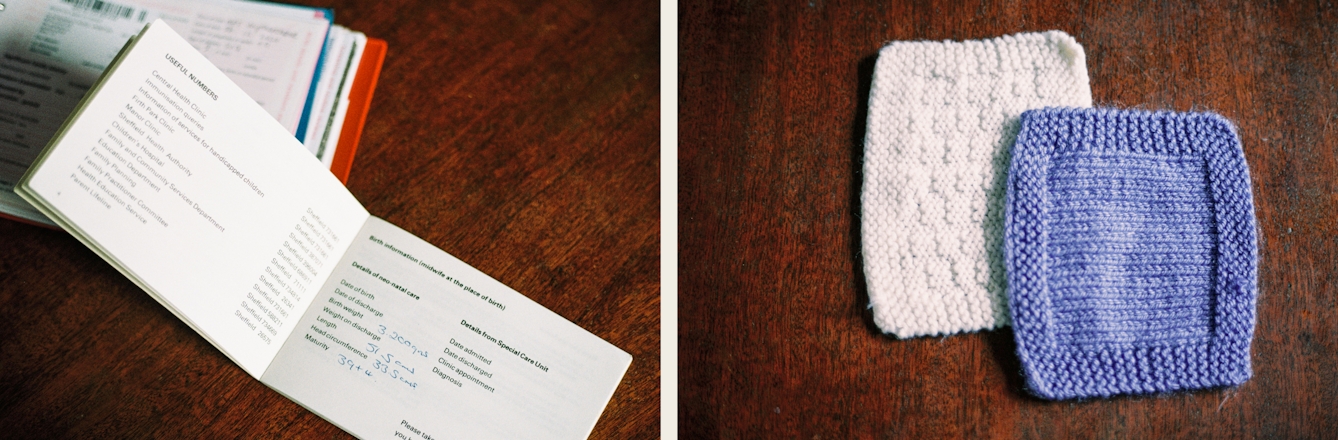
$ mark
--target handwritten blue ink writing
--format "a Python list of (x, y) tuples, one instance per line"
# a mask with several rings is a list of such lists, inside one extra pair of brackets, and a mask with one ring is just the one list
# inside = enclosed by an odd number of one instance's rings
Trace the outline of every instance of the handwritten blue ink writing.
[(339, 359), (338, 361), (341, 366), (346, 366), (350, 371), (363, 372), (366, 376), (371, 377), (372, 370), (364, 369), (360, 366), (356, 364), (353, 360), (349, 359), (343, 354), (338, 354)]
[[(394, 354), (390, 353), (380, 353), (380, 356), (374, 360), (373, 371), (378, 371), (411, 387), (416, 389), (416, 382), (408, 380), (409, 375), (415, 374), (415, 369), (399, 361), (394, 359)], [(380, 352), (380, 347), (371, 343), (367, 343), (369, 353), (376, 354)]]
[(424, 358), (428, 358), (427, 352), (419, 349), (416, 345), (412, 344), (405, 336), (393, 330), (389, 330), (385, 325), (379, 325), (379, 330), (380, 334), (395, 342), (403, 345), (411, 349), (413, 354)]

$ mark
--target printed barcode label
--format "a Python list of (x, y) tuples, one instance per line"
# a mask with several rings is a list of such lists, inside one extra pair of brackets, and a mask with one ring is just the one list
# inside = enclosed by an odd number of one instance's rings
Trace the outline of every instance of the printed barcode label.
[(128, 19), (138, 15), (138, 21), (143, 21), (145, 17), (145, 11), (141, 11), (137, 14), (134, 8), (100, 0), (62, 0), (66, 3), (71, 5), (77, 9), (84, 9), (100, 15)]

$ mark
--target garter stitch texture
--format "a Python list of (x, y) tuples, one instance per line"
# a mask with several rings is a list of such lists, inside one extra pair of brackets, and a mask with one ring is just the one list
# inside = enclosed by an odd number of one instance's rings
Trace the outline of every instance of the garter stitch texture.
[(1226, 119), (1211, 113), (1178, 113), (1092, 109), (1044, 109), (1024, 112), (1012, 160), (1008, 184), (1005, 243), (1011, 312), (1018, 352), (1031, 392), (1049, 399), (1097, 397), (1237, 385), (1251, 377), (1250, 349), (1255, 319), (1257, 252), (1255, 221), (1247, 165), (1233, 126)]
[(1003, 202), (1009, 151), (1017, 132), (1018, 117), (1024, 110), (1049, 106), (1091, 106), (1091, 95), (1083, 48), (1070, 35), (1057, 31), (1006, 36), (987, 40), (956, 42), (892, 42), (880, 50), (872, 80), (865, 148), (861, 222), (864, 266), (875, 323), (884, 331), (903, 338), (995, 328), (1008, 323), (1002, 256)]

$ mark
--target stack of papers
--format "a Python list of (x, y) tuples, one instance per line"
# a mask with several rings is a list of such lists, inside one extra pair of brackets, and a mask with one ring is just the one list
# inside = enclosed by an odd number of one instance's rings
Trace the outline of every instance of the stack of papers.
[[(128, 40), (157, 18), (180, 30), (183, 37), (229, 77), (342, 180), (346, 180), (367, 104), (356, 100), (358, 82), (367, 89), (360, 96), (369, 99), (384, 51), (384, 43), (333, 24), (333, 11), (329, 9), (258, 2), (223, 0), (8, 0), (0, 11), (0, 215), (48, 225), (53, 223), (12, 192), (17, 182)], [(364, 61), (371, 61), (372, 68), (361, 68)], [(352, 134), (343, 133), (347, 124)]]

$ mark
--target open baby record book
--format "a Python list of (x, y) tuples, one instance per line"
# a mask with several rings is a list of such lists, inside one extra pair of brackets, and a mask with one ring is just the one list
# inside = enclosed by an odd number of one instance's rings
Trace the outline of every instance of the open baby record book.
[(351, 433), (364, 438), (586, 438), (631, 363), (630, 355), (421, 239), (369, 213), (289, 131), (163, 21), (154, 21), (123, 48), (19, 182), (16, 192), (118, 269), (260, 381)]
[(227, 0), (6, 0), (0, 7), (0, 216), (54, 227), (54, 223), (13, 193), (14, 185), (128, 39), (157, 18), (169, 23), (304, 145), (342, 180), (346, 180), (385, 52), (385, 42), (333, 24), (333, 10), (262, 2)]

